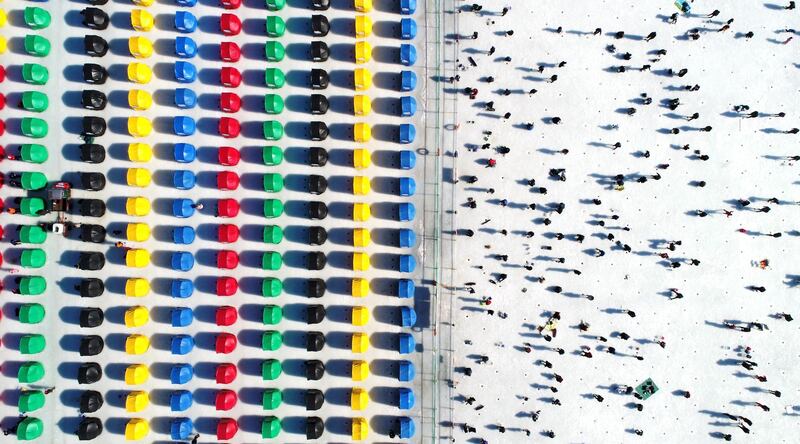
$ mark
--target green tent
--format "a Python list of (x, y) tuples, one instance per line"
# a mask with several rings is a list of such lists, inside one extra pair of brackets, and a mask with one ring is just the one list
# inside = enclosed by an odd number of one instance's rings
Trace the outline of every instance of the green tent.
[(280, 10), (284, 8), (286, 4), (286, 0), (265, 0), (266, 6), (266, 8), (270, 11), (276, 11)]
[(262, 350), (269, 351), (276, 351), (282, 346), (283, 340), (281, 333), (273, 330), (269, 330), (262, 333)]
[(22, 106), (25, 110), (35, 112), (44, 112), (48, 108), (49, 102), (47, 95), (41, 92), (37, 91), (24, 91), (21, 98)]
[(282, 393), (279, 389), (273, 388), (269, 388), (264, 390), (262, 397), (262, 406), (264, 410), (273, 410), (278, 408), (282, 403)]
[(283, 239), (283, 231), (281, 227), (276, 225), (268, 225), (264, 227), (263, 236), (263, 241), (266, 243), (275, 244), (279, 244)]
[(281, 281), (277, 278), (272, 277), (268, 277), (263, 279), (262, 284), (262, 297), (275, 297), (279, 296), (282, 292), (283, 285)]
[(24, 63), (22, 69), (22, 75), (25, 82), (36, 85), (42, 85), (46, 84), (49, 79), (49, 73), (46, 67), (39, 64), (33, 63)]
[(39, 361), (30, 361), (22, 364), (19, 369), (17, 377), (19, 383), (28, 384), (32, 384), (38, 382), (43, 378), (45, 373), (44, 367)]
[(44, 200), (40, 198), (36, 197), (25, 197), (21, 199), (20, 207), (20, 211), (23, 215), (34, 216), (39, 216), (39, 212), (45, 209)]
[(40, 334), (28, 334), (21, 337), (19, 346), (21, 354), (36, 354), (41, 352), (45, 349), (46, 343), (44, 336)]
[(30, 55), (38, 57), (45, 57), (50, 53), (51, 47), (50, 41), (41, 36), (37, 35), (29, 35), (31, 34), (25, 36), (24, 41), (24, 47), (26, 52)]
[(265, 305), (263, 308), (263, 324), (268, 325), (275, 325), (281, 322), (283, 316), (281, 307), (276, 305)]
[(23, 134), (28, 137), (35, 138), (42, 138), (47, 136), (48, 132), (48, 127), (47, 122), (41, 119), (37, 118), (28, 117), (24, 117), (21, 122), (21, 129)]
[(44, 163), (49, 157), (48, 152), (45, 146), (40, 144), (22, 144), (20, 150), (20, 160), (27, 162), (38, 164)]
[(265, 199), (264, 204), (264, 213), (265, 217), (270, 218), (276, 218), (282, 215), (284, 208), (282, 201), (275, 199)]
[(16, 435), (18, 440), (22, 440), (24, 441), (38, 439), (43, 433), (43, 423), (41, 419), (32, 417), (27, 417), (20, 422), (18, 426)]
[(283, 19), (278, 16), (273, 15), (267, 17), (266, 22), (266, 32), (268, 37), (276, 38), (281, 37), (285, 34), (286, 29), (286, 25)]
[(265, 71), (265, 83), (267, 87), (275, 89), (282, 88), (285, 84), (285, 77), (284, 72), (277, 68), (267, 68)]
[(274, 146), (265, 146), (262, 151), (263, 163), (268, 166), (275, 166), (281, 164), (283, 160), (283, 152), (280, 147)]
[(39, 390), (25, 390), (20, 393), (18, 401), (18, 406), (20, 413), (33, 412), (43, 407), (45, 403), (45, 396), (43, 392)]
[(51, 24), (51, 17), (48, 11), (42, 8), (29, 6), (24, 9), (23, 17), (25, 22), (31, 29), (38, 30), (46, 28)]
[(263, 122), (263, 135), (266, 140), (279, 140), (283, 137), (284, 133), (283, 127), (281, 123), (275, 120)]
[(267, 61), (274, 62), (279, 62), (283, 60), (285, 56), (285, 49), (283, 45), (279, 42), (275, 41), (268, 41), (265, 45), (265, 54)]
[(274, 173), (268, 173), (263, 175), (263, 184), (265, 192), (280, 192), (284, 187), (284, 182), (283, 178), (280, 174)]
[(24, 243), (37, 244), (42, 244), (46, 239), (46, 231), (39, 226), (35, 225), (25, 225), (20, 227), (19, 235), (20, 241)]
[(262, 269), (267, 270), (273, 271), (278, 270), (282, 267), (282, 258), (280, 253), (273, 251), (267, 251), (263, 253), (262, 260)]
[(25, 276), (20, 279), (19, 290), (20, 294), (25, 295), (39, 295), (45, 292), (47, 286), (45, 278), (41, 276)]
[(264, 97), (264, 109), (266, 113), (271, 114), (280, 114), (284, 109), (284, 102), (281, 96), (274, 94), (266, 94)]
[(23, 172), (21, 175), (21, 179), (20, 181), (23, 189), (32, 191), (41, 190), (47, 186), (47, 177), (43, 173), (39, 172)]
[(20, 259), (20, 263), (22, 267), (29, 268), (40, 268), (45, 265), (46, 259), (46, 255), (43, 249), (36, 248), (31, 249), (27, 249), (23, 250)]
[(35, 303), (27, 303), (20, 306), (19, 313), (19, 319), (21, 323), (31, 324), (35, 324), (39, 323), (44, 319), (45, 315), (45, 308), (41, 304)]
[(263, 417), (261, 430), (262, 438), (270, 439), (275, 438), (278, 436), (281, 430), (281, 422), (277, 417), (273, 416), (269, 416), (264, 418)]
[(276, 380), (280, 376), (282, 372), (282, 368), (281, 364), (278, 360), (274, 359), (266, 359), (262, 364), (262, 380)]

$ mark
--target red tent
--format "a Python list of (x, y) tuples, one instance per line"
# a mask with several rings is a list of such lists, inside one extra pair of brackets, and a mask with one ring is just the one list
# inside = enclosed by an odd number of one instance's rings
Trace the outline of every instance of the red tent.
[(217, 296), (232, 296), (237, 292), (238, 288), (238, 283), (236, 279), (232, 277), (226, 276), (219, 276), (216, 281), (216, 292)]
[(234, 324), (238, 319), (238, 315), (237, 311), (234, 307), (230, 306), (221, 306), (216, 309), (215, 316), (215, 321), (218, 326), (230, 326)]
[(1, 93), (0, 94), (0, 110), (4, 109), (6, 104), (5, 95)]
[(0, 241), (4, 236), (4, 230), (2, 226), (0, 226)]
[(222, 363), (217, 365), (215, 373), (215, 379), (218, 384), (227, 384), (232, 383), (236, 379), (237, 375), (237, 369), (235, 365), (230, 363)]
[(241, 127), (239, 121), (233, 118), (229, 117), (222, 117), (219, 121), (218, 127), (218, 131), (221, 136), (228, 138), (233, 138), (238, 137), (241, 131)]
[(5, 122), (2, 120), (0, 120), (0, 136), (4, 135), (5, 131)]
[(235, 113), (239, 111), (241, 107), (241, 99), (237, 94), (229, 92), (223, 92), (220, 96), (220, 110), (224, 112)]
[(223, 354), (228, 354), (232, 352), (236, 349), (237, 343), (237, 339), (233, 334), (229, 333), (221, 333), (216, 336), (215, 345), (215, 349), (216, 353)]
[(234, 172), (230, 171), (222, 171), (217, 174), (217, 188), (220, 190), (235, 190), (239, 187), (240, 181), (239, 175)]
[(238, 399), (236, 394), (231, 390), (226, 389), (222, 389), (216, 392), (215, 402), (216, 410), (221, 411), (227, 411), (232, 409), (236, 404)]
[(223, 86), (230, 87), (237, 87), (241, 84), (242, 80), (242, 75), (236, 68), (232, 67), (223, 67), (220, 72), (220, 81)]
[(219, 148), (218, 153), (218, 160), (220, 165), (227, 166), (234, 166), (238, 164), (240, 160), (240, 154), (238, 150), (232, 147), (224, 146)]
[(6, 75), (6, 71), (4, 67), (5, 66), (0, 65), (0, 82), (3, 82), (5, 79)]
[(1, 251), (0, 254), (0, 266), (2, 266), (4, 261), (3, 259), (3, 255)]
[(228, 198), (218, 200), (217, 211), (217, 216), (222, 217), (232, 218), (237, 216), (240, 210), (240, 206), (238, 202), (234, 199)]
[(235, 14), (225, 13), (220, 15), (220, 30), (224, 35), (228, 36), (232, 36), (237, 35), (241, 32), (242, 24), (239, 18)]
[(238, 431), (238, 424), (235, 419), (229, 418), (221, 418), (217, 425), (217, 440), (232, 440)]
[(230, 224), (222, 224), (218, 226), (218, 241), (222, 243), (233, 243), (237, 241), (239, 237), (240, 233), (239, 229), (236, 225)]
[(231, 250), (222, 250), (217, 253), (217, 267), (221, 269), (232, 269), (236, 268), (239, 264), (239, 257), (237, 253)]
[(226, 9), (236, 9), (240, 7), (242, 3), (242, 0), (220, 0), (220, 4)]
[(226, 42), (228, 41), (220, 43), (220, 59), (225, 62), (236, 62), (240, 60), (241, 54), (241, 50), (239, 46), (234, 42)]

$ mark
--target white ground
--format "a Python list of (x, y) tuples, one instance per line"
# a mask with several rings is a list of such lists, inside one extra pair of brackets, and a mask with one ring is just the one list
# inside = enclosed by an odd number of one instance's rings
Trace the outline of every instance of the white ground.
[[(443, 434), (458, 442), (541, 442), (543, 430), (555, 431), (555, 442), (710, 442), (729, 432), (735, 441), (767, 443), (794, 442), (800, 408), (797, 325), (771, 316), (782, 311), (797, 315), (797, 269), (798, 167), (783, 160), (798, 153), (797, 136), (773, 132), (798, 127), (797, 37), (785, 46), (780, 43), (791, 35), (776, 30), (800, 27), (799, 13), (760, 2), (693, 2), (694, 14), (722, 11), (713, 23), (697, 15), (668, 25), (663, 19), (677, 11), (670, 1), (511, 2), (485, 2), (482, 15), (466, 12), (469, 2), (460, 2), (458, 58), (468, 69), (453, 71), (462, 77), (457, 87), (457, 171), (455, 228), (476, 230), (475, 237), (455, 236), (452, 277), (446, 271), (443, 284), (459, 288), (453, 295), (452, 366), (472, 368), (471, 378), (456, 370), (449, 405), (442, 405)], [(613, 393), (613, 384), (637, 385), (650, 376), (660, 388), (639, 413), (630, 406), (638, 400)], [(557, 337), (549, 344), (535, 331), (554, 310), (562, 314)], [(786, 118), (742, 119), (729, 114), (737, 103), (765, 113), (786, 112)], [(670, 256), (685, 263), (672, 271), (657, 254), (669, 250), (654, 247), (658, 240), (683, 241)], [(722, 321), (764, 322), (769, 331), (742, 333), (721, 327)], [(739, 347), (752, 346), (758, 367), (752, 373), (739, 366)], [(722, 412), (746, 416), (754, 422), (747, 437)], [(493, 297), (492, 310), (509, 313), (506, 319), (488, 315), (478, 302), (481, 297)], [(611, 72), (606, 68), (622, 65), (634, 68), (651, 63), (652, 72)], [(751, 208), (771, 207), (769, 214), (735, 208), (737, 198), (752, 200)], [(468, 151), (485, 143), (512, 148), (504, 157), (491, 150)], [(595, 335), (604, 335), (618, 356), (602, 353)], [(547, 178), (550, 168), (566, 168), (566, 183)], [(604, 49), (610, 43), (633, 58), (623, 62)], [(610, 232), (633, 250), (627, 254), (604, 238)], [(534, 192), (522, 181), (532, 178), (549, 192), (544, 196)], [(584, 243), (553, 238), (558, 233), (585, 235)], [(612, 191), (614, 175), (626, 174), (624, 191)], [(673, 113), (660, 102), (679, 97), (682, 105)], [(662, 180), (636, 184), (636, 177), (658, 173)], [(663, 48), (669, 53), (654, 64), (648, 52)], [(665, 76), (667, 68), (689, 70), (684, 78)], [(682, 37), (691, 28), (702, 29), (698, 42)], [(654, 99), (649, 107), (634, 103), (642, 92)], [(545, 209), (558, 201), (567, 204), (562, 215)], [(500, 286), (487, 282), (499, 272), (509, 276)], [(729, 32), (715, 33), (728, 18), (736, 18)], [(480, 89), (474, 101), (461, 92), (466, 86)], [(669, 287), (683, 292), (684, 299), (668, 300)], [(592, 360), (577, 354), (583, 344), (592, 349)], [(463, 290), (465, 282), (477, 282), (474, 296)], [(581, 320), (592, 325), (585, 335), (575, 328)], [(692, 159), (695, 148), (711, 158), (707, 161)], [(685, 127), (679, 135), (663, 134), (662, 129)], [(769, 268), (761, 271), (753, 262), (768, 258)], [(489, 355), (489, 365), (475, 364), (477, 355)], [(638, 110), (633, 117), (616, 111), (630, 106)], [(477, 210), (463, 206), (469, 196), (477, 200)], [(464, 422), (478, 429), (474, 435), (462, 432)], [(627, 37), (618, 41), (609, 34), (623, 29)], [(696, 112), (701, 118), (690, 123), (680, 118)], [(487, 158), (497, 158), (497, 168), (485, 169)], [(679, 86), (698, 84), (698, 92), (682, 91)], [(767, 287), (765, 294), (747, 290), (750, 285)], [(483, 110), (486, 101), (494, 101), (496, 113)], [(480, 177), (472, 186), (462, 179), (469, 174)], [(525, 341), (534, 344), (530, 355), (520, 349)], [(538, 359), (552, 361), (552, 371), (538, 364)], [(605, 250), (605, 257), (593, 258), (594, 247)], [(756, 234), (782, 232), (780, 240)], [(546, 289), (555, 284), (564, 288), (560, 295)], [(766, 393), (767, 389), (783, 391), (781, 399)], [(529, 412), (541, 410), (538, 422), (532, 422)], [(651, 42), (641, 40), (653, 30), (658, 36)], [(556, 115), (564, 119), (558, 127), (548, 121)], [(565, 379), (560, 385), (551, 379), (553, 371)], [(561, 347), (567, 352), (562, 357), (547, 347)], [(752, 403), (757, 401), (772, 408), (766, 413)], [(705, 219), (694, 215), (695, 209), (710, 212)], [(579, 293), (595, 295), (593, 302), (577, 297)], [(690, 390), (690, 400), (678, 395), (676, 390)], [(508, 16), (498, 16), (503, 5), (511, 7)], [(691, 130), (711, 124), (711, 133)], [(756, 381), (755, 374), (768, 376), (767, 384)], [(624, 342), (616, 333), (627, 332), (632, 338)], [(652, 342), (663, 335), (666, 349)], [(693, 257), (702, 261), (697, 267), (686, 264)], [(493, 258), (497, 254), (509, 255), (506, 263)], [(708, 182), (703, 189), (690, 184), (701, 180)], [(475, 405), (464, 404), (465, 397), (476, 397)], [(602, 404), (591, 398), (592, 393), (606, 398)], [(617, 309), (635, 310), (633, 319)], [(536, 232), (531, 240), (521, 235), (528, 230)], [(533, 70), (540, 64), (546, 65), (543, 75)], [(563, 406), (550, 405), (550, 398), (558, 398)], [(736, 35), (754, 31), (752, 40)], [(506, 97), (498, 92), (506, 87), (513, 93)], [(657, 164), (670, 164), (667, 170), (655, 170)], [(531, 132), (518, 126), (534, 122)], [(541, 81), (558, 74), (554, 84)], [(565, 257), (563, 265), (547, 259)], [(479, 64), (469, 68), (468, 55)], [(495, 76), (491, 86), (481, 78)], [(599, 26), (603, 36), (590, 35)], [(781, 205), (765, 202), (775, 196)], [(649, 149), (650, 158), (636, 156)], [(535, 201), (537, 211), (525, 208)], [(494, 132), (486, 140), (481, 131)], [(508, 208), (497, 205), (505, 197)], [(478, 40), (467, 38), (478, 30)], [(728, 219), (721, 210), (734, 211)], [(559, 387), (555, 395), (546, 386)]]

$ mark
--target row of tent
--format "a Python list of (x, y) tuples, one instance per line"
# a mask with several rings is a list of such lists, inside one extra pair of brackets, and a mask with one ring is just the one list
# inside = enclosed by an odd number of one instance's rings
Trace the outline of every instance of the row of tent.
[[(37, 197), (24, 197), (20, 199), (19, 211), (22, 215), (38, 217), (50, 210), (46, 207), (44, 199)], [(107, 208), (103, 200), (96, 199), (77, 199), (78, 207), (78, 214), (89, 217), (102, 217), (105, 213)], [(72, 207), (72, 199), (68, 203), (68, 207)], [(97, 180), (93, 182), (96, 184), (102, 183)], [(88, 187), (85, 189), (93, 189)]]
[[(398, 3), (398, 8), (397, 12), (404, 15), (411, 15), (415, 13), (417, 9), (417, 0), (400, 0)], [(366, 13), (373, 10), (373, 5), (372, 0), (354, 0), (353, 8), (357, 11)], [(282, 10), (287, 4), (287, 0), (265, 0), (264, 2), (267, 10), (273, 12)], [(233, 10), (237, 9), (243, 4), (243, 0), (220, 0), (219, 3), (224, 9)], [(311, 9), (316, 10), (326, 10), (330, 8), (330, 0), (312, 0), (311, 5)], [(174, 0), (177, 5), (185, 7), (192, 7), (197, 4), (197, 0)], [(154, 0), (135, 0), (134, 3), (140, 6), (149, 6), (154, 3)], [(103, 4), (108, 0), (91, 0), (90, 3), (101, 1)]]

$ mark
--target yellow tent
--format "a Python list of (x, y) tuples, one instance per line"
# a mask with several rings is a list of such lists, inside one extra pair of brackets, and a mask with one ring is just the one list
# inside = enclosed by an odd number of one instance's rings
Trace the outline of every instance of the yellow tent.
[[(124, 377), (126, 385), (137, 385), (141, 384), (145, 382), (149, 379), (149, 369), (143, 364), (131, 364), (126, 368)], [(126, 347), (127, 349), (127, 342)]]
[(150, 13), (145, 10), (141, 9), (133, 9), (131, 12), (131, 24), (135, 31), (149, 31), (153, 29), (155, 22), (154, 17)]
[(145, 84), (149, 83), (152, 78), (152, 72), (151, 68), (147, 65), (142, 63), (137, 62), (133, 62), (128, 65), (127, 70), (128, 79), (135, 83), (141, 84)]
[(144, 419), (140, 418), (133, 418), (128, 421), (125, 430), (125, 439), (129, 441), (142, 440), (149, 432), (149, 426), (148, 422)]
[(128, 151), (129, 160), (133, 162), (149, 162), (152, 158), (152, 148), (149, 144), (137, 142), (129, 144)]
[(369, 17), (365, 15), (357, 15), (355, 19), (355, 33), (357, 38), (363, 38), (367, 37), (372, 34), (373, 22)]
[(7, 51), (8, 45), (7, 40), (5, 36), (0, 36), (0, 54), (5, 54)]
[(357, 12), (361, 12), (364, 13), (369, 12), (373, 9), (372, 0), (354, 0), (354, 8)]
[(351, 315), (352, 319), (351, 321), (352, 325), (357, 326), (363, 326), (367, 324), (369, 320), (369, 311), (367, 307), (361, 306), (354, 306), (351, 311)]
[(369, 428), (366, 419), (362, 417), (354, 417), (352, 424), (352, 434), (351, 438), (357, 441), (366, 440), (368, 435)]
[(151, 6), (154, 2), (154, 0), (133, 0), (133, 3), (139, 6), (142, 6), (146, 7)]
[(153, 52), (153, 46), (152, 42), (148, 39), (144, 37), (140, 36), (134, 36), (129, 38), (129, 50), (131, 55), (136, 58), (141, 59), (148, 58), (152, 56)]
[(351, 379), (354, 381), (362, 381), (366, 380), (369, 375), (369, 367), (367, 362), (362, 360), (353, 360), (351, 368)]
[(359, 170), (368, 168), (371, 164), (371, 152), (367, 149), (362, 148), (358, 148), (353, 150), (353, 164), (354, 168)]
[(351, 351), (354, 353), (362, 353), (366, 352), (369, 347), (369, 338), (367, 334), (362, 332), (353, 333), (351, 341)]
[(358, 271), (365, 271), (369, 269), (370, 263), (369, 255), (367, 253), (359, 252), (354, 252), (353, 255), (353, 270)]
[(367, 392), (361, 388), (353, 388), (351, 392), (351, 407), (353, 410), (360, 411), (366, 409), (369, 399)]
[(353, 137), (355, 142), (360, 143), (368, 142), (371, 138), (371, 128), (369, 124), (363, 122), (359, 122), (354, 124), (353, 131)]
[(368, 296), (369, 292), (369, 280), (362, 278), (353, 278), (351, 285), (351, 295), (354, 297), (359, 297), (359, 298)]
[(132, 328), (133, 327), (139, 327), (144, 325), (148, 323), (149, 319), (149, 312), (147, 308), (143, 306), (135, 306), (127, 309), (124, 316), (124, 320), (126, 327)]
[(132, 216), (145, 216), (149, 214), (151, 209), (150, 201), (144, 197), (139, 196), (137, 197), (128, 197), (126, 201), (126, 211), (127, 215)]
[(370, 88), (372, 84), (372, 73), (368, 69), (364, 68), (356, 68), (354, 71), (354, 87), (356, 91), (364, 91)]
[(370, 190), (371, 190), (369, 178), (365, 176), (355, 176), (353, 179), (353, 195), (365, 195), (369, 194)]
[(150, 263), (150, 254), (148, 250), (142, 249), (128, 249), (125, 256), (126, 266), (134, 268), (142, 268), (148, 266)]
[(355, 95), (353, 98), (353, 105), (354, 115), (359, 116), (365, 116), (370, 114), (371, 110), (371, 101), (369, 97), (365, 95)]
[(137, 334), (132, 334), (127, 337), (125, 345), (125, 350), (127, 354), (132, 355), (140, 355), (146, 353), (150, 346), (150, 341), (148, 337), (143, 335)]
[(370, 209), (369, 204), (365, 203), (354, 203), (353, 210), (353, 220), (359, 222), (363, 222), (369, 220), (371, 213)]
[(132, 116), (128, 118), (127, 125), (128, 131), (130, 136), (137, 137), (145, 137), (149, 135), (152, 131), (152, 123), (147, 118), (138, 116)]
[(128, 104), (131, 109), (139, 111), (143, 111), (148, 109), (151, 107), (153, 102), (152, 95), (148, 92), (138, 89), (131, 89), (128, 94)]
[(149, 170), (142, 168), (129, 168), (127, 172), (127, 182), (128, 186), (139, 187), (143, 188), (149, 186), (151, 182), (151, 174)]
[(140, 412), (144, 410), (149, 404), (149, 396), (147, 392), (143, 391), (133, 391), (127, 394), (125, 405), (126, 411), (132, 413)]
[(141, 242), (147, 241), (150, 237), (151, 233), (151, 230), (148, 224), (144, 223), (127, 223), (126, 235), (128, 241)]
[(5, 27), (7, 23), (7, 14), (5, 10), (4, 9), (0, 9), (0, 28)]
[(355, 45), (355, 64), (362, 64), (366, 63), (370, 61), (372, 57), (372, 47), (368, 42), (364, 41), (357, 41)]
[(362, 228), (355, 228), (353, 231), (353, 245), (356, 247), (367, 247), (371, 242), (371, 236), (369, 230)]
[(125, 289), (125, 293), (127, 297), (143, 297), (148, 295), (150, 290), (150, 286), (148, 281), (143, 278), (130, 278), (126, 280)]

